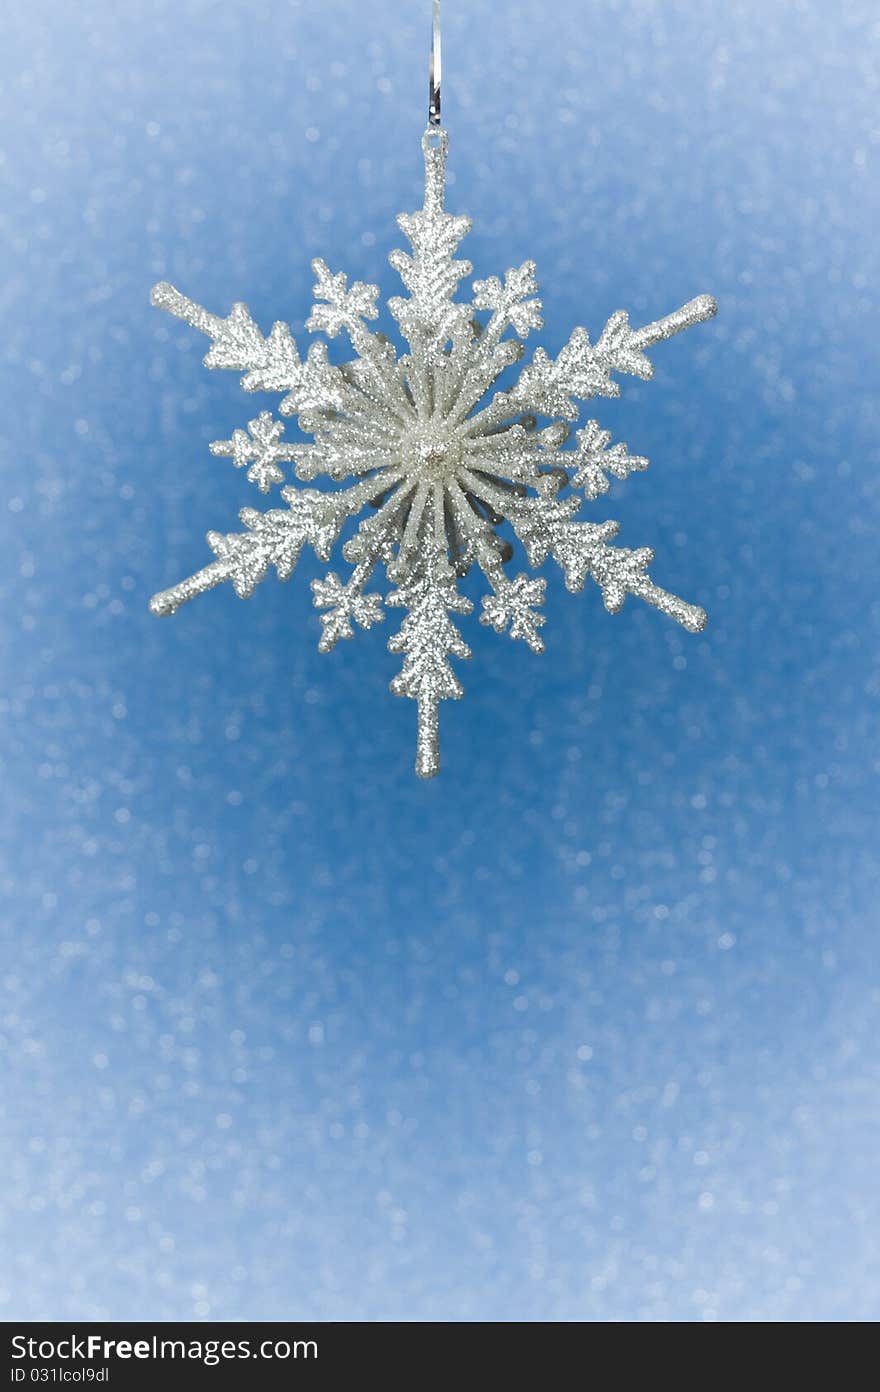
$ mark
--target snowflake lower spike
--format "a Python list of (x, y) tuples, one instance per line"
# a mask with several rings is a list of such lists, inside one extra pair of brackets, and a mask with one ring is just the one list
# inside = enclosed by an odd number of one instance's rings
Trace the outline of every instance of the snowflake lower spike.
[(533, 566), (555, 559), (572, 591), (593, 579), (609, 612), (618, 613), (628, 593), (646, 601), (693, 633), (705, 627), (706, 612), (657, 587), (646, 572), (654, 553), (611, 546), (619, 524), (575, 521), (583, 497), (591, 502), (609, 490), (608, 473), (619, 479), (648, 466), (590, 420), (576, 433), (577, 449), (563, 448), (582, 401), (620, 393), (615, 373), (651, 377), (646, 349), (716, 314), (715, 300), (703, 294), (671, 314), (635, 330), (623, 311), (612, 315), (594, 345), (585, 329), (577, 327), (555, 359), (539, 348), (514, 385), (487, 398), (502, 372), (523, 357), (522, 340), (542, 323), (533, 262), (474, 283), (471, 302), (455, 299), (459, 283), (472, 268), (454, 255), (471, 221), (445, 212), (446, 131), (434, 124), (424, 134), (425, 192), (422, 210), (397, 219), (412, 249), (389, 257), (409, 293), (389, 303), (409, 350), (399, 358), (387, 338), (367, 326), (377, 317), (377, 289), (314, 262), (316, 303), (306, 327), (313, 333), (346, 334), (355, 354), (342, 368), (331, 364), (323, 341), (313, 343), (304, 359), (285, 323), (276, 323), (265, 337), (242, 303), (223, 318), (210, 313), (164, 282), (153, 288), (152, 302), (202, 332), (212, 341), (204, 363), (241, 372), (244, 390), (281, 393), (280, 414), (295, 417), (304, 440), (282, 440), (283, 425), (265, 410), (211, 450), (248, 469), (247, 476), (264, 493), (285, 476), (281, 464), (293, 461), (299, 481), (330, 480), (329, 488), (282, 488), (286, 509), (242, 510), (243, 532), (207, 535), (215, 557), (203, 570), (151, 599), (153, 613), (167, 615), (195, 596), (226, 580), (246, 599), (273, 567), (282, 581), (288, 579), (305, 544), (326, 562), (342, 527), (350, 520), (360, 520), (342, 553), (353, 568), (346, 580), (333, 571), (312, 586), (322, 625), (321, 652), (384, 619), (381, 594), (364, 592), (375, 571), (383, 568), (392, 588), (384, 603), (408, 612), (388, 647), (405, 658), (391, 690), (418, 702), (417, 774), (429, 778), (439, 771), (438, 702), (463, 693), (448, 658), (471, 656), (450, 615), (468, 615), (474, 606), (457, 590), (457, 579), (475, 565), (489, 584), (480, 621), (541, 652), (545, 580), (505, 572), (517, 542)]

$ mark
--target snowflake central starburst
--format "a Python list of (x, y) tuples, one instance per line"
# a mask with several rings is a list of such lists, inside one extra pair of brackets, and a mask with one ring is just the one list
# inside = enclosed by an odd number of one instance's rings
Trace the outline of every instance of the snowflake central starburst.
[[(355, 281), (315, 260), (315, 302), (306, 328), (332, 339), (345, 332), (356, 356), (340, 367), (332, 364), (321, 339), (302, 358), (287, 325), (279, 322), (264, 337), (243, 304), (235, 304), (227, 318), (216, 317), (163, 281), (152, 290), (152, 302), (202, 331), (213, 341), (204, 363), (241, 372), (244, 390), (280, 393), (279, 415), (296, 418), (301, 438), (285, 440), (283, 423), (266, 410), (210, 450), (233, 461), (263, 493), (286, 480), (283, 464), (292, 464), (298, 481), (321, 488), (282, 486), (283, 508), (241, 510), (244, 532), (207, 535), (215, 560), (194, 575), (151, 599), (153, 613), (167, 615), (191, 598), (228, 579), (240, 597), (248, 598), (272, 567), (286, 580), (306, 543), (326, 562), (346, 522), (358, 521), (341, 552), (352, 568), (344, 581), (334, 570), (311, 585), (322, 623), (321, 652), (384, 619), (383, 604), (407, 610), (399, 631), (387, 645), (405, 658), (391, 690), (418, 702), (417, 773), (430, 778), (439, 768), (438, 705), (463, 693), (448, 658), (471, 656), (450, 615), (467, 615), (473, 608), (456, 583), (475, 564), (491, 587), (482, 600), (481, 622), (541, 652), (545, 579), (507, 572), (518, 547), (533, 567), (553, 557), (573, 592), (592, 578), (610, 612), (619, 612), (628, 593), (642, 598), (694, 633), (704, 628), (705, 612), (656, 586), (646, 572), (654, 553), (612, 546), (618, 523), (574, 521), (582, 500), (595, 501), (617, 480), (648, 465), (591, 420), (575, 433), (576, 448), (565, 448), (581, 400), (620, 394), (614, 373), (652, 376), (646, 348), (715, 314), (715, 301), (706, 295), (638, 330), (623, 311), (612, 315), (595, 344), (578, 327), (555, 359), (539, 348), (510, 389), (492, 391), (502, 373), (523, 357), (522, 340), (542, 323), (533, 262), (474, 284), (470, 303), (455, 299), (458, 284), (473, 268), (453, 256), (471, 221), (444, 210), (447, 132), (434, 126), (424, 134), (425, 194), (422, 210), (397, 219), (412, 248), (390, 254), (407, 293), (388, 302), (409, 350), (399, 358), (388, 338), (367, 327), (377, 316), (378, 287)], [(374, 573), (383, 569), (392, 588), (384, 595), (366, 589)]]

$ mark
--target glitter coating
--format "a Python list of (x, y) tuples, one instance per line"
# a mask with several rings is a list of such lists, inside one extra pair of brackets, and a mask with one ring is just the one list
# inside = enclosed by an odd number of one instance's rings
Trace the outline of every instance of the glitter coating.
[(454, 257), (471, 219), (445, 211), (447, 132), (431, 127), (424, 133), (425, 192), (422, 210), (397, 218), (412, 251), (393, 250), (389, 259), (408, 293), (388, 302), (409, 350), (399, 359), (387, 338), (367, 327), (377, 316), (378, 287), (332, 272), (322, 259), (313, 261), (315, 304), (305, 327), (332, 339), (345, 332), (356, 357), (342, 366), (333, 365), (321, 339), (302, 357), (287, 325), (278, 321), (265, 338), (244, 304), (235, 304), (227, 318), (215, 316), (164, 281), (153, 287), (152, 302), (212, 339), (205, 366), (240, 371), (244, 390), (281, 392), (280, 415), (294, 417), (307, 442), (282, 440), (284, 425), (266, 411), (210, 450), (231, 459), (263, 493), (286, 478), (280, 463), (292, 461), (300, 482), (356, 480), (338, 489), (281, 488), (288, 509), (241, 510), (244, 533), (207, 533), (215, 561), (151, 600), (151, 611), (162, 616), (226, 580), (246, 599), (273, 568), (281, 580), (289, 579), (305, 544), (325, 562), (348, 521), (362, 519), (341, 550), (352, 568), (344, 582), (334, 571), (312, 584), (315, 605), (322, 610), (321, 652), (383, 620), (382, 595), (365, 588), (382, 567), (393, 589), (384, 602), (409, 611), (388, 649), (406, 658), (390, 690), (418, 702), (417, 774), (429, 778), (439, 771), (438, 702), (464, 694), (447, 658), (471, 656), (448, 615), (473, 609), (456, 584), (475, 564), (491, 588), (482, 600), (482, 622), (541, 653), (545, 581), (506, 572), (517, 542), (533, 567), (551, 558), (562, 568), (568, 590), (579, 591), (590, 578), (599, 586), (606, 609), (617, 614), (629, 593), (660, 610), (693, 634), (705, 628), (706, 612), (657, 586), (648, 574), (653, 551), (612, 546), (619, 524), (575, 521), (583, 497), (591, 502), (609, 489), (608, 473), (620, 480), (648, 465), (591, 420), (576, 434), (577, 450), (563, 448), (582, 401), (621, 393), (615, 373), (649, 379), (653, 370), (644, 350), (716, 314), (715, 299), (705, 294), (638, 330), (624, 311), (612, 314), (594, 345), (586, 329), (577, 327), (555, 359), (539, 347), (510, 388), (489, 393), (523, 354), (522, 339), (543, 324), (533, 261), (473, 284), (473, 301), (456, 300), (457, 288), (472, 264)]

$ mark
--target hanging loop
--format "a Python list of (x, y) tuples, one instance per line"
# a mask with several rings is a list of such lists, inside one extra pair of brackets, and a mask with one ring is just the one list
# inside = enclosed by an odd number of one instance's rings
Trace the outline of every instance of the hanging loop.
[(440, 21), (440, 0), (433, 0), (433, 15), (432, 38), (429, 72), (429, 106), (428, 121), (429, 127), (439, 127), (441, 123), (441, 44)]

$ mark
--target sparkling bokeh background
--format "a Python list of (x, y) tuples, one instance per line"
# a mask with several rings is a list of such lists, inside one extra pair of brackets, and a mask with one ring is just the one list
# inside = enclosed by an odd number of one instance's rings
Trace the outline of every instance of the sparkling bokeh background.
[(654, 383), (631, 382), (596, 414), (651, 463), (594, 512), (622, 520), (622, 543), (656, 547), (655, 579), (710, 610), (710, 628), (696, 639), (632, 601), (612, 620), (594, 590), (574, 598), (551, 576), (543, 659), (465, 619), (467, 698), (442, 710), (443, 774), (427, 786), (413, 778), (415, 708), (386, 692), (397, 666), (381, 629), (320, 657), (306, 560), (288, 586), (269, 580), (247, 604), (220, 590), (161, 623), (147, 614), (148, 595), (206, 562), (205, 530), (233, 530), (238, 508), (260, 496), (207, 446), (256, 413), (234, 376), (203, 371), (204, 340), (148, 307), (149, 285), (163, 276), (218, 313), (244, 298), (263, 327), (282, 317), (302, 336), (315, 255), (394, 294), (395, 213), (418, 206), (427, 78), (428, 0), (86, 1), (35, 0), (6, 16), (2, 105), (3, 709), (0, 1312), (4, 1318), (660, 1320), (873, 1320), (880, 1312), (878, 869), (878, 466), (876, 241), (880, 24), (872, 0), (622, 0), (596, 3), (477, 0), (445, 4), (445, 106), (451, 141), (451, 207), (476, 219), (465, 249), (481, 276), (536, 258), (550, 350), (623, 305), (642, 323), (708, 289), (720, 300), (719, 318), (656, 350)]

